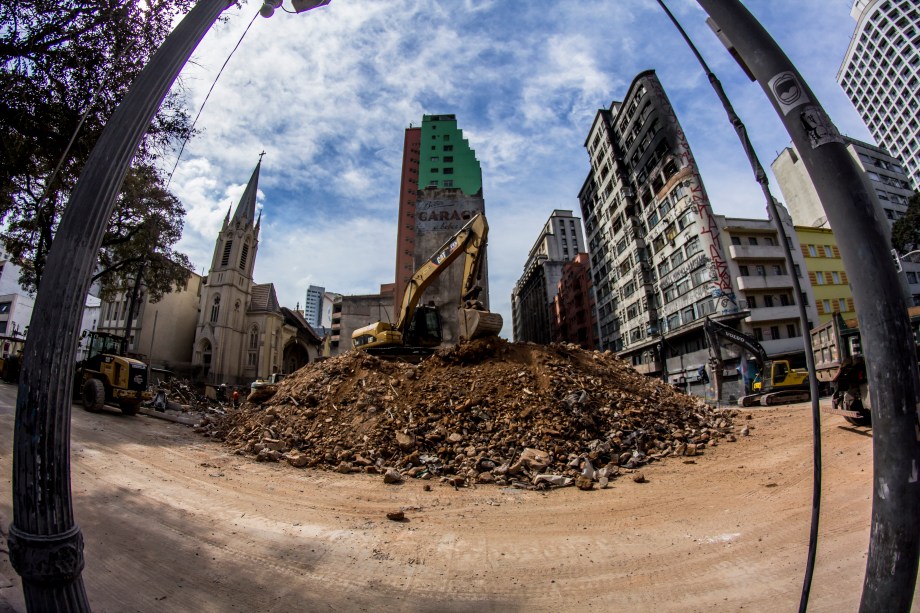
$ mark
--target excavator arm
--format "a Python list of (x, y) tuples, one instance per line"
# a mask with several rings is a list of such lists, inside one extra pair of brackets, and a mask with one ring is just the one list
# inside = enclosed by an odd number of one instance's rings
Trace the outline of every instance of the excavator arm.
[[(378, 322), (357, 330), (352, 335), (355, 346), (377, 351), (382, 348), (393, 348), (405, 346), (419, 306), (419, 302), (426, 288), (434, 282), (447, 267), (461, 256), (465, 255), (461, 289), (461, 300), (459, 316), (460, 337), (470, 339), (498, 334), (503, 322), (500, 314), (488, 312), (477, 298), (482, 289), (478, 284), (482, 270), (488, 231), (488, 224), (483, 214), (477, 213), (463, 227), (440, 247), (414, 274), (408, 283), (395, 323)], [(440, 340), (440, 329), (437, 333)]]
[(415, 273), (407, 285), (402, 304), (394, 328), (405, 335), (412, 320), (419, 301), (426, 288), (452, 263), (462, 254), (466, 253), (461, 300), (469, 300), (468, 295), (475, 291), (488, 231), (488, 225), (483, 214), (476, 214), (455, 234), (438, 249)]

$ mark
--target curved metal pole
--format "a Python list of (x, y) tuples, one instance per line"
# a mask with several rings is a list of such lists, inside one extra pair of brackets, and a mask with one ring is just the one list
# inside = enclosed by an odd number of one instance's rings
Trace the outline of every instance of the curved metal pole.
[(150, 123), (171, 86), (191, 54), (213, 23), (233, 2), (229, 0), (200, 0), (169, 36), (138, 77), (107, 124), (90, 155), (73, 192), (50, 251), (34, 309), (20, 375), (14, 431), (13, 484), (13, 520), (8, 539), (11, 564), (21, 576), (25, 601), (30, 611), (90, 611), (90, 607), (81, 574), (84, 565), (82, 533), (74, 521), (70, 483), (70, 419), (74, 362), (82, 310), (100, 245), (126, 172)]
[(903, 292), (889, 253), (890, 244), (872, 200), (839, 133), (797, 70), (762, 26), (738, 0), (696, 0), (721, 29), (765, 92), (787, 129), (812, 180), (833, 229), (843, 261), (849, 273), (866, 359), (873, 425), (873, 498), (871, 535), (860, 612), (910, 610), (917, 574), (920, 546), (920, 524), (916, 521), (920, 505), (920, 454), (918, 408), (920, 386), (915, 345)]

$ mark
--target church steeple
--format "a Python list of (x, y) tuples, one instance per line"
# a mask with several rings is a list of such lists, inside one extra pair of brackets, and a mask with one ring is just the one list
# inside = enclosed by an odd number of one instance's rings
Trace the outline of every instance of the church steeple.
[(256, 200), (258, 189), (258, 183), (262, 156), (266, 153), (264, 151), (259, 155), (259, 160), (245, 189), (232, 219), (234, 225), (241, 226), (252, 226), (255, 219)]

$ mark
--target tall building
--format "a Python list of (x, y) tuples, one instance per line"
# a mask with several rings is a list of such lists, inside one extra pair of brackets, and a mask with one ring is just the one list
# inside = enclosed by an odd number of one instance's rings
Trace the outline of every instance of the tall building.
[[(465, 196), (481, 198), (482, 186), (481, 168), (474, 151), (457, 126), (456, 116), (452, 114), (439, 115), (424, 115), (421, 127), (410, 127), (405, 130), (397, 231), (396, 286), (395, 300), (397, 307), (401, 304), (405, 287), (422, 261), (430, 255), (417, 245), (418, 221), (430, 226), (432, 222), (438, 222), (443, 230), (447, 224), (441, 222), (457, 221), (442, 218), (440, 210), (432, 211), (430, 204), (417, 211), (420, 191), (428, 188), (457, 190)], [(432, 251), (440, 245), (434, 245)]]
[(920, 8), (915, 0), (854, 0), (850, 13), (857, 23), (845, 56), (837, 75), (837, 80), (857, 109), (876, 141), (902, 161), (915, 187), (920, 188), (920, 74)]
[(421, 127), (409, 127), (405, 131), (398, 215), (396, 265), (395, 282), (396, 288), (395, 301), (397, 305), (401, 303), (406, 286), (413, 275), (416, 268), (414, 262), (416, 225), (415, 221), (419, 174), (419, 150), (421, 138)]
[[(641, 371), (675, 381), (694, 381), (709, 358), (702, 327), (707, 316), (733, 323), (743, 319), (720, 238), (720, 231), (684, 132), (654, 71), (645, 71), (634, 79), (622, 102), (613, 102), (609, 109), (599, 109), (585, 142), (592, 168), (579, 194), (596, 296), (601, 349), (612, 349)], [(726, 376), (735, 376), (734, 367), (728, 364)]]
[(304, 306), (304, 317), (308, 324), (315, 328), (322, 327), (322, 311), (325, 288), (311, 285), (307, 288)]
[[(418, 269), (476, 214), (485, 212), (480, 165), (470, 144), (458, 127), (455, 115), (425, 115), (420, 128), (418, 190), (415, 208), (413, 271)], [(422, 300), (437, 307), (442, 321), (442, 339), (446, 343), (456, 342), (459, 338), (458, 307), (461, 301), (463, 266), (459, 264), (448, 267), (425, 291)], [(483, 289), (478, 299), (489, 308), (488, 259), (486, 254), (483, 258), (482, 275), (478, 283)], [(396, 288), (398, 292), (405, 289), (403, 285)]]
[(586, 349), (597, 349), (597, 325), (591, 281), (590, 260), (588, 253), (578, 253), (574, 259), (563, 266), (561, 278), (558, 284), (553, 306), (552, 338), (554, 342), (568, 342), (577, 344)]
[[(888, 221), (885, 225), (886, 234), (890, 235), (891, 224), (905, 214), (912, 192), (908, 177), (898, 161), (884, 149), (844, 136), (848, 151), (864, 177), (879, 218)], [(787, 147), (778, 156), (771, 165), (784, 198), (787, 204), (795, 226), (831, 228), (825, 214), (824, 209), (805, 166), (794, 147)], [(920, 263), (904, 260), (902, 278), (909, 304), (920, 305)]]
[(545, 344), (553, 341), (554, 300), (565, 264), (574, 259), (578, 253), (585, 251), (585, 242), (580, 220), (572, 214), (571, 210), (557, 210), (552, 212), (531, 249), (524, 267), (524, 273), (516, 283), (512, 293), (512, 313), (514, 340), (521, 342), (533, 342)]

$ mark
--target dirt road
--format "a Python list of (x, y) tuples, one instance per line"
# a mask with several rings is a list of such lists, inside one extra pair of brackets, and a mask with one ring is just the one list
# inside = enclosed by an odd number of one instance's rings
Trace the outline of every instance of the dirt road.
[[(797, 608), (805, 564), (811, 500), (811, 429), (807, 405), (750, 410), (751, 436), (707, 450), (693, 461), (672, 459), (643, 468), (648, 484), (621, 477), (606, 490), (585, 492), (573, 488), (541, 493), (486, 486), (459, 490), (434, 482), (411, 481), (399, 486), (385, 485), (380, 476), (342, 475), (250, 461), (180, 425), (141, 416), (130, 418), (117, 413), (90, 414), (75, 406), (73, 414), (73, 489), (76, 515), (86, 540), (85, 582), (94, 611), (570, 611), (788, 611)], [(856, 610), (864, 576), (871, 502), (871, 431), (849, 428), (841, 418), (824, 415), (824, 493), (820, 543), (810, 611)], [(11, 518), (12, 386), (0, 388), (0, 525), (5, 532)], [(16, 586), (1, 591), (15, 608), (23, 606)], [(388, 521), (387, 512), (405, 509), (406, 522)], [(0, 573), (16, 582), (4, 553)]]

